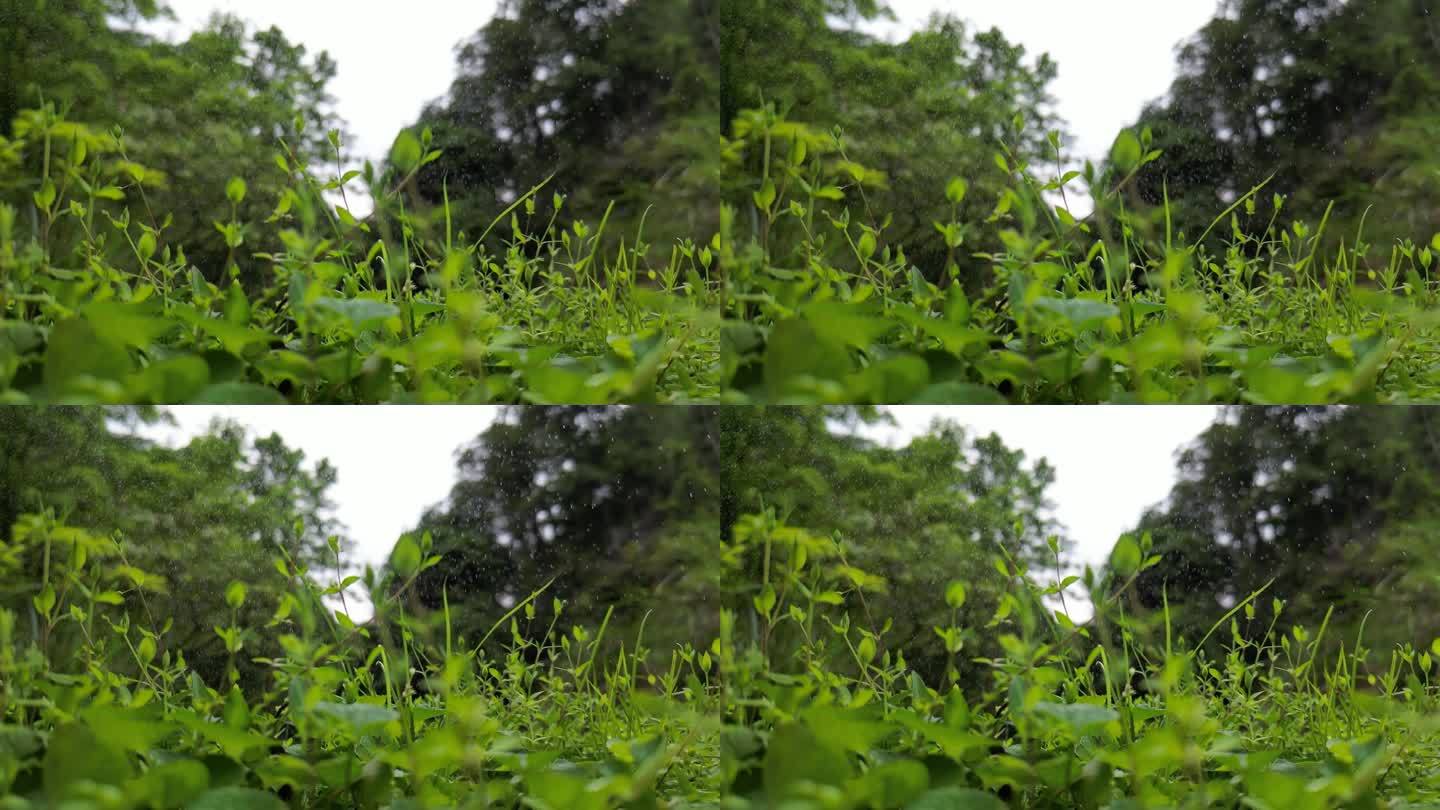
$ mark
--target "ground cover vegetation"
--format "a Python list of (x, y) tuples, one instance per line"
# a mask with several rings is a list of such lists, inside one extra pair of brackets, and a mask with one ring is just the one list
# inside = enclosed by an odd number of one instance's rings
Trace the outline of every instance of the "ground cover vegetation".
[[(721, 218), (724, 309), (722, 380), (728, 401), (792, 403), (1216, 402), (1305, 403), (1428, 400), (1435, 396), (1435, 260), (1440, 248), (1433, 162), (1414, 156), (1425, 150), (1430, 94), (1415, 90), (1436, 80), (1432, 21), (1421, 5), (1395, 0), (1342, 2), (1228, 2), (1183, 52), (1175, 88), (1117, 136), (1105, 160), (1075, 165), (1045, 91), (1057, 67), (1046, 58), (1030, 59), (998, 31), (976, 32), (946, 16), (897, 43), (866, 34), (863, 23), (886, 13), (882, 3), (793, 4), (807, 21), (778, 22), (774, 6), (742, 4), (723, 53), (737, 65), (723, 89), (725, 177)], [(1396, 58), (1358, 64), (1369, 43), (1394, 40)], [(807, 42), (800, 50), (778, 47), (766, 37)]]
[[(400, 538), (382, 566), (355, 566), (325, 501), (334, 468), (311, 464), (277, 437), (254, 439), (226, 424), (175, 449), (138, 438), (130, 428), (153, 417), (142, 410), (12, 408), (4, 410), (3, 509), (11, 527), (0, 549), (0, 793), (5, 807), (478, 807), (585, 808), (716, 806), (718, 752), (714, 673), (715, 596), (685, 579), (704, 573), (680, 569), (700, 538), (713, 551), (714, 523), (705, 533), (704, 458), (696, 458), (695, 500), (680, 521), (676, 503), (640, 503), (632, 480), (617, 473), (615, 498), (596, 515), (568, 515), (606, 469), (623, 469), (635, 456), (597, 457), (595, 433), (672, 420), (668, 444), (684, 430), (685, 408), (626, 418), (623, 411), (578, 408), (550, 413), (548, 450), (528, 465), (523, 430), (541, 427), (530, 408), (503, 418), (462, 454), (508, 481), (510, 498), (487, 507), (494, 522), (442, 525), (428, 517)], [(606, 551), (631, 559), (640, 545), (670, 563), (662, 578), (636, 573), (624, 584), (608, 568), (586, 573), (599, 556), (589, 525), (614, 528)], [(495, 526), (517, 532), (524, 517), (555, 520), (541, 543), (513, 548), (512, 564), (475, 565), (477, 553), (496, 557)], [(374, 613), (362, 622), (355, 599), (368, 601)]]
[[(807, 419), (804, 409), (766, 409), (737, 424), (737, 445), (778, 446), (804, 460), (791, 480), (805, 495), (777, 501), (739, 466), (726, 475), (734, 485), (731, 516), (722, 539), (721, 670), (724, 688), (721, 781), (727, 807), (869, 808), (1432, 807), (1440, 793), (1434, 765), (1440, 740), (1440, 693), (1435, 684), (1440, 642), (1420, 623), (1363, 627), (1356, 609), (1393, 612), (1390, 592), (1357, 586), (1333, 612), (1320, 601), (1334, 589), (1297, 587), (1297, 571), (1328, 580), (1326, 553), (1316, 544), (1288, 546), (1278, 571), (1272, 556), (1237, 563), (1233, 587), (1189, 579), (1168, 555), (1186, 549), (1156, 527), (1121, 536), (1104, 563), (1075, 570), (1055, 534), (1034, 542), (1022, 502), (1006, 513), (1002, 494), (1017, 490), (957, 426), (943, 424), (897, 448), (858, 438), (856, 428), (875, 415), (842, 410)], [(1239, 425), (1269, 420), (1278, 432), (1295, 411), (1248, 408), (1221, 421), (1189, 451), (1195, 458), (1227, 446), (1227, 458), (1202, 467), (1258, 491), (1276, 474), (1275, 494), (1320, 487), (1319, 427), (1290, 442), (1299, 446), (1290, 470), (1273, 469), (1279, 436), (1264, 432), (1252, 467), (1240, 465)], [(1348, 481), (1362, 482), (1350, 514), (1388, 512), (1403, 525), (1410, 506), (1363, 487), (1395, 469), (1399, 440), (1384, 452), (1358, 458), (1329, 479), (1338, 500)], [(973, 540), (944, 542), (951, 527), (938, 503), (970, 500), (976, 480), (995, 483), (974, 521), (989, 526)], [(1348, 522), (1355, 558), (1403, 579), (1410, 574)], [(1192, 517), (1192, 545), (1213, 530), (1218, 554), (1242, 554), (1200, 508)], [(1188, 476), (1177, 486), (1168, 514), (1177, 520), (1206, 487)], [(846, 507), (882, 482), (885, 513), (848, 517)], [(1333, 451), (1343, 442), (1339, 424), (1323, 433)], [(1340, 411), (1308, 413), (1316, 422), (1349, 418)], [(936, 456), (938, 444), (965, 447), (971, 451)], [(1267, 566), (1278, 576), (1247, 588)], [(910, 562), (898, 570), (886, 567), (892, 553)], [(820, 492), (824, 506), (811, 506), (810, 492)], [(1246, 496), (1237, 514), (1259, 502)]]
[[(616, 114), (651, 134), (657, 125), (682, 153), (702, 111), (673, 111), (658, 80), (623, 53), (585, 53), (575, 76), (562, 70), (551, 84), (565, 102), (565, 122), (546, 124), (544, 145), (525, 140), (543, 134), (509, 120), (519, 99), (488, 112), (462, 107), (481, 88), (499, 105), (496, 86), (524, 95), (506, 54), (526, 64), (571, 64), (574, 39), (544, 37), (538, 53), (516, 51), (495, 40), (545, 9), (507, 7), (463, 54), (453, 117), (435, 112), (398, 136), (385, 160), (355, 168), (325, 88), (336, 67), (324, 54), (312, 57), (277, 30), (255, 32), (224, 16), (177, 45), (144, 32), (165, 10), (155, 2), (83, 2), (7, 4), (0, 149), (0, 396), (11, 402), (179, 403), (184, 402), (686, 402), (718, 395), (714, 227), (690, 217), (698, 175), (639, 171), (626, 177), (614, 157), (605, 180), (592, 157), (608, 149), (659, 157), (665, 149), (606, 123)], [(478, 127), (491, 127), (490, 153), (566, 156), (477, 168), (465, 163), (465, 145)], [(690, 16), (635, 15), (597, 7), (587, 19), (663, 26), (692, 24)], [(663, 182), (675, 199), (654, 198), (659, 231), (651, 230), (635, 190)], [(689, 65), (674, 93), (704, 84), (707, 68), (679, 53), (666, 58)], [(658, 106), (646, 115), (631, 107), (644, 101)]]

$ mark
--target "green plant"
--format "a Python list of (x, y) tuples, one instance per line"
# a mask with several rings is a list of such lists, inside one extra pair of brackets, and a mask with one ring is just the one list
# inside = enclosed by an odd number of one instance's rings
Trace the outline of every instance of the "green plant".
[[(1105, 569), (1041, 584), (1025, 564), (1001, 552), (992, 563), (1011, 586), (988, 621), (980, 625), (944, 622), (933, 630), (954, 661), (970, 654), (966, 639), (979, 632), (997, 639), (1003, 653), (976, 659), (989, 677), (929, 683), (912, 670), (865, 607), (867, 595), (885, 583), (848, 563), (843, 543), (791, 527), (770, 514), (746, 516), (722, 553), (730, 569), (721, 619), (720, 663), (724, 685), (721, 780), (727, 807), (846, 808), (1145, 808), (1150, 807), (1357, 808), (1434, 806), (1440, 790), (1433, 764), (1440, 751), (1440, 692), (1435, 683), (1439, 640), (1427, 652), (1407, 644), (1378, 657), (1363, 644), (1281, 624), (1285, 604), (1277, 599), (1264, 611), (1263, 588), (1241, 600), (1198, 640), (1173, 636), (1164, 612), (1154, 622), (1130, 610), (1132, 585), (1141, 572), (1159, 563), (1147, 536), (1121, 538)], [(1090, 595), (1094, 616), (1082, 624), (1071, 619), (1066, 593), (1083, 583)], [(964, 578), (930, 597), (958, 615), (967, 598)], [(744, 573), (755, 560), (764, 561), (758, 582)]]
[[(400, 134), (384, 171), (343, 172), (315, 166), (284, 144), (274, 160), (290, 182), (270, 204), (273, 212), (263, 224), (240, 219), (248, 184), (236, 177), (226, 187), (232, 215), (214, 226), (228, 253), (223, 266), (195, 267), (182, 245), (169, 243), (162, 213), (151, 211), (145, 195), (157, 174), (129, 159), (124, 137), (95, 131), (47, 109), (21, 113), (12, 140), (0, 140), (0, 182), (30, 189), (24, 210), (0, 204), (0, 401), (109, 403), (532, 402), (692, 401), (716, 396), (714, 366), (718, 351), (713, 288), (706, 278), (714, 245), (679, 241), (662, 262), (651, 263), (641, 233), (622, 235), (613, 253), (602, 246), (607, 223), (563, 222), (564, 196), (530, 188), (473, 233), (452, 218), (449, 205), (416, 208), (413, 185), (422, 168), (440, 158), (427, 132)], [(361, 180), (376, 209), (364, 220), (353, 214), (348, 196)], [(275, 236), (283, 250), (249, 253), (260, 232)], [(341, 135), (333, 130), (327, 137), (338, 162)]]
[[(275, 604), (265, 627), (243, 627), (232, 619), (251, 597), (240, 580), (225, 591), (232, 618), (214, 627), (234, 659), (261, 633), (279, 638), (280, 655), (258, 659), (270, 675), (260, 688), (245, 692), (233, 679), (211, 684), (187, 668), (183, 649), (167, 645), (166, 628), (149, 616), (144, 594), (164, 583), (126, 563), (115, 542), (66, 525), (52, 515), (25, 515), (0, 550), (0, 563), (43, 554), (43, 583), (25, 610), (0, 612), (0, 807), (474, 807), (583, 808), (699, 806), (716, 802), (714, 692), (709, 680), (711, 652), (686, 645), (659, 657), (647, 655), (641, 639), (607, 642), (604, 628), (560, 627), (564, 604), (555, 599), (547, 627), (536, 626), (541, 590), (527, 596), (478, 640), (453, 636), (447, 610), (426, 617), (411, 610), (406, 599), (419, 574), (437, 563), (426, 536), (401, 538), (384, 574), (370, 570), (331, 583), (280, 551), (273, 566), (292, 586)], [(375, 604), (374, 618), (361, 625), (326, 603), (360, 581)]]
[[(1362, 230), (1354, 234), (1328, 234), (1327, 223), (1283, 222), (1284, 196), (1263, 197), (1264, 182), (1241, 195), (1202, 232), (1187, 240), (1172, 226), (1168, 204), (1149, 210), (1132, 208), (1127, 190), (1145, 167), (1159, 158), (1148, 131), (1121, 133), (1103, 170), (1065, 171), (1058, 134), (1049, 135), (1052, 170), (1004, 145), (1026, 139), (1025, 121), (1017, 116), (993, 160), (1011, 181), (994, 196), (992, 213), (982, 220), (964, 218), (961, 204), (975, 204), (966, 178), (952, 178), (945, 187), (952, 215), (932, 224), (948, 258), (919, 268), (906, 255), (913, 245), (886, 242), (887, 212), (871, 210), (866, 192), (886, 185), (885, 174), (866, 167), (838, 135), (793, 122), (772, 108), (742, 111), (722, 149), (733, 170), (760, 163), (747, 199), (729, 201), (721, 215), (723, 280), (722, 377), (726, 401), (807, 403), (1202, 402), (1305, 403), (1429, 400), (1437, 394), (1435, 306), (1440, 292), (1429, 276), (1440, 243), (1398, 242), (1378, 264)], [(1071, 213), (1067, 189), (1083, 178), (1096, 205), (1083, 220)], [(992, 241), (1000, 246), (972, 253), (981, 270), (962, 273), (957, 256)], [(1209, 237), (1229, 232), (1229, 240), (1216, 252)]]

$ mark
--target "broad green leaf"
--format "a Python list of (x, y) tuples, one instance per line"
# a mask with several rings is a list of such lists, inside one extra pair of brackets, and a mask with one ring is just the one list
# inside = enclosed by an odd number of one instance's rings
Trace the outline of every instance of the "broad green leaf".
[(390, 563), (392, 569), (400, 579), (407, 579), (417, 572), (421, 563), (421, 551), (413, 535), (407, 534), (400, 538), (391, 554)]
[(124, 754), (101, 742), (90, 729), (77, 723), (68, 723), (58, 727), (50, 734), (43, 763), (43, 785), (50, 801), (57, 804), (86, 782), (98, 785), (120, 786), (131, 776), (132, 770)]
[(397, 712), (384, 706), (362, 703), (349, 704), (330, 702), (322, 702), (313, 707), (316, 714), (334, 719), (347, 727), (353, 735), (357, 737), (377, 731), (399, 716)]
[(1104, 706), (1087, 703), (1079, 703), (1067, 704), (1041, 701), (1032, 708), (1036, 714), (1054, 719), (1066, 725), (1077, 736), (1095, 732), (1119, 716), (1115, 710)]
[(763, 778), (765, 793), (772, 804), (778, 804), (791, 795), (797, 787), (804, 784), (839, 787), (852, 775), (851, 768), (844, 754), (820, 739), (805, 726), (797, 723), (786, 723), (772, 732), (764, 759), (764, 774)]
[(391, 166), (401, 173), (406, 174), (417, 168), (423, 156), (421, 142), (411, 130), (403, 130), (397, 137), (392, 147), (389, 159)]
[(950, 787), (942, 787), (928, 792), (915, 801), (905, 806), (907, 810), (1009, 810), (1009, 805), (993, 794), (968, 788)]
[(945, 597), (947, 605), (952, 608), (957, 609), (963, 606), (966, 600), (966, 590), (964, 582), (960, 581), (953, 581), (946, 587)]
[(1111, 162), (1117, 170), (1123, 174), (1128, 173), (1139, 166), (1143, 154), (1141, 145), (1135, 133), (1131, 130), (1127, 129), (1121, 131), (1113, 145), (1110, 155)]
[(103, 339), (88, 322), (74, 319), (62, 321), (51, 330), (45, 356), (43, 378), (47, 388), (56, 398), (75, 391), (77, 386), (87, 380), (120, 382), (129, 374), (133, 366), (130, 356), (123, 346)]
[(273, 793), (242, 787), (225, 787), (205, 792), (189, 804), (187, 810), (287, 810), (288, 806)]
[(1111, 553), (1110, 560), (1110, 567), (1116, 576), (1122, 579), (1127, 578), (1137, 572), (1142, 560), (1141, 551), (1138, 544), (1130, 534), (1124, 534), (1118, 540)]

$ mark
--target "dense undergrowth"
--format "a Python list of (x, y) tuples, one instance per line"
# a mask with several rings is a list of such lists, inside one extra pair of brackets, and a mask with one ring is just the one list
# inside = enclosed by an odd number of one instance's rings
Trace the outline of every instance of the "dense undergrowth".
[[(409, 607), (418, 573), (437, 563), (424, 537), (402, 537), (384, 572), (342, 578), (335, 572), (307, 571), (282, 554), (274, 562), (291, 584), (264, 627), (241, 626), (234, 617), (253, 595), (240, 580), (225, 591), (231, 614), (217, 619), (214, 632), (224, 641), (232, 662), (226, 675), (208, 682), (188, 667), (163, 618), (151, 615), (146, 595), (165, 588), (165, 580), (129, 565), (121, 541), (68, 526), (49, 515), (24, 515), (0, 552), (0, 572), (12, 583), (16, 569), (43, 557), (43, 570), (22, 611), (0, 610), (0, 808), (523, 807), (549, 809), (714, 806), (718, 755), (710, 651), (684, 647), (670, 651), (648, 651), (643, 638), (608, 639), (605, 628), (564, 627), (564, 603), (538, 592), (521, 601), (479, 640), (453, 636), (446, 612), (423, 618)], [(359, 581), (376, 602), (374, 619), (358, 625), (325, 604)], [(251, 656), (265, 668), (264, 683), (244, 683), (236, 663)]]
[[(1364, 232), (1333, 234), (1325, 222), (1285, 222), (1285, 197), (1259, 186), (1239, 195), (1202, 234), (1176, 232), (1166, 206), (1143, 207), (1127, 192), (1140, 170), (1158, 158), (1147, 131), (1121, 133), (1103, 170), (1064, 171), (1059, 139), (1052, 135), (1053, 164), (1034, 166), (1003, 147), (994, 160), (1012, 184), (984, 204), (991, 213), (983, 218), (961, 216), (977, 205), (964, 178), (942, 179), (953, 216), (933, 223), (945, 267), (914, 267), (902, 246), (886, 242), (887, 212), (872, 210), (866, 192), (886, 187), (887, 177), (847, 152), (843, 136), (790, 121), (771, 109), (743, 111), (723, 147), (729, 170), (749, 180), (745, 199), (734, 199), (722, 209), (722, 265), (725, 274), (722, 381), (731, 402), (1001, 403), (1174, 402), (1305, 403), (1432, 400), (1440, 389), (1435, 313), (1440, 289), (1432, 277), (1440, 236), (1387, 246), (1367, 245)], [(1082, 179), (1096, 203), (1090, 217), (1072, 216), (1068, 196)], [(1012, 138), (1021, 140), (1025, 122), (1016, 117)]]
[[(953, 664), (930, 683), (906, 665), (905, 652), (887, 644), (885, 617), (871, 615), (865, 598), (887, 588), (884, 579), (849, 565), (845, 542), (789, 526), (770, 513), (743, 517), (722, 552), (729, 570), (721, 629), (725, 724), (721, 734), (722, 782), (726, 808), (912, 808), (916, 810), (1003, 810), (1007, 807), (1106, 808), (1238, 807), (1271, 809), (1433, 807), (1440, 803), (1440, 690), (1434, 681), (1440, 644), (1371, 651), (1363, 638), (1332, 639), (1326, 629), (1288, 625), (1284, 602), (1262, 591), (1243, 597), (1199, 639), (1175, 637), (1163, 614), (1148, 620), (1130, 609), (1137, 574), (1158, 562), (1146, 538), (1121, 538), (1103, 574), (1089, 570), (1046, 585), (1002, 549), (994, 557), (995, 570), (1012, 584), (984, 627), (959, 621), (968, 591), (962, 579), (930, 597), (945, 602), (955, 619), (934, 628), (934, 644), (944, 645)], [(1090, 593), (1094, 618), (1080, 625), (1068, 619), (1081, 582)]]
[[(714, 288), (707, 280), (714, 244), (648, 245), (641, 233), (607, 234), (607, 223), (563, 222), (564, 196), (539, 186), (520, 196), (488, 224), (454, 222), (448, 205), (420, 212), (411, 198), (417, 172), (440, 156), (425, 134), (402, 133), (383, 172), (310, 166), (288, 150), (275, 158), (291, 181), (266, 222), (217, 221), (215, 238), (229, 250), (226, 266), (198, 268), (187, 261), (183, 245), (168, 243), (165, 211), (152, 211), (145, 193), (168, 178), (128, 159), (123, 137), (70, 122), (49, 110), (24, 112), (17, 120), (13, 139), (0, 138), (0, 190), (24, 200), (22, 205), (0, 205), (0, 402), (246, 403), (481, 402), (585, 403), (700, 400), (717, 397), (718, 328)], [(374, 202), (374, 214), (361, 219), (352, 214), (350, 195), (363, 187)], [(225, 190), (236, 212), (249, 191), (239, 176)], [(331, 132), (330, 143), (340, 154), (339, 135)]]

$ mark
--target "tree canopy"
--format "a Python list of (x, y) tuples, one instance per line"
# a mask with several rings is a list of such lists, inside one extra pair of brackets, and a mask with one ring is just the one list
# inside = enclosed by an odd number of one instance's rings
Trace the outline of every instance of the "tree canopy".
[[(782, 3), (742, 0), (726, 5), (720, 106), (728, 159), (721, 198), (742, 211), (753, 211), (750, 201), (768, 179), (777, 187), (817, 181), (796, 169), (804, 159), (781, 149), (776, 131), (745, 112), (769, 107), (816, 134), (838, 129), (840, 141), (827, 160), (839, 167), (841, 197), (824, 209), (832, 215), (847, 205), (865, 225), (885, 231), (923, 275), (935, 282), (945, 278), (950, 261), (973, 287), (988, 278), (971, 254), (996, 247), (977, 232), (956, 256), (935, 232), (938, 223), (984, 221), (1012, 180), (1009, 169), (996, 165), (996, 155), (1008, 148), (1014, 165), (1024, 162), (1053, 163), (1056, 157), (1046, 133), (1062, 130), (1047, 89), (1058, 68), (1046, 54), (1033, 57), (997, 29), (978, 31), (955, 15), (933, 15), (926, 26), (895, 43), (866, 32), (863, 27), (891, 15), (886, 4), (868, 1), (798, 0)], [(775, 234), (771, 254), (795, 265), (804, 261), (798, 250), (773, 249), (799, 240), (801, 216)], [(959, 201), (950, 199), (946, 189), (956, 177), (970, 189)], [(741, 222), (741, 227), (757, 233), (758, 222)], [(847, 246), (838, 238), (831, 244), (842, 254)], [(790, 168), (767, 173), (784, 159)]]
[(1259, 604), (1268, 606), (1272, 597), (1287, 601), (1288, 620), (1317, 626), (1331, 605), (1336, 609), (1331, 623), (1350, 640), (1368, 612), (1384, 607), (1388, 619), (1369, 624), (1367, 646), (1381, 650), (1387, 642), (1432, 637), (1440, 628), (1421, 606), (1433, 602), (1440, 563), (1432, 537), (1438, 519), (1434, 506), (1440, 490), (1440, 415), (1427, 407), (1234, 407), (1180, 454), (1179, 478), (1166, 502), (1146, 512), (1136, 531), (1150, 532), (1162, 562), (1141, 574), (1138, 592), (1143, 605), (1158, 611), (1167, 599), (1178, 632), (1197, 638), (1225, 610), (1272, 582)]
[[(179, 249), (214, 282), (223, 281), (231, 253), (214, 223), (232, 221), (232, 201), (225, 192), (232, 177), (245, 181), (250, 192), (235, 204), (235, 220), (254, 223), (268, 220), (290, 178), (276, 163), (275, 154), (289, 148), (301, 162), (333, 166), (338, 157), (328, 133), (341, 128), (326, 88), (337, 67), (326, 53), (312, 54), (277, 28), (255, 30), (234, 16), (215, 16), (206, 27), (175, 43), (151, 33), (169, 14), (166, 4), (152, 0), (4, 0), (0, 12), (0, 138), (9, 136), (21, 112), (49, 104), (96, 131), (121, 133), (120, 157), (137, 169), (116, 208), (125, 203), (152, 227), (162, 228), (158, 249)], [(235, 258), (238, 272), (248, 284), (257, 282), (247, 260), (253, 252), (279, 249), (278, 231), (254, 229)], [(24, 203), (36, 189), (26, 186), (8, 188), (0, 176), (0, 199)], [(38, 169), (46, 157), (38, 145), (25, 156), (25, 166)]]
[(701, 238), (715, 230), (714, 181), (718, 162), (715, 145), (717, 4), (711, 0), (505, 0), (492, 20), (458, 47), (457, 75), (446, 97), (426, 107), (417, 125), (430, 128), (442, 156), (419, 175), (417, 185), (423, 199), (438, 205), (448, 197), (458, 227), (478, 231), (518, 196), (554, 175), (541, 200), (565, 194), (565, 215), (597, 223), (613, 202), (610, 230), (634, 246), (643, 219), (643, 241), (661, 247), (661, 261), (677, 237)]
[[(444, 501), (421, 517), (414, 534), (428, 533), (440, 562), (420, 575), (415, 596), (424, 608), (438, 611), (448, 601), (456, 634), (476, 643), (493, 622), (532, 593), (550, 584), (537, 606), (541, 616), (553, 617), (552, 599), (565, 600), (567, 620), (598, 626), (611, 606), (616, 637), (632, 643), (644, 623), (646, 645), (655, 650), (713, 635), (715, 622), (716, 473), (719, 449), (714, 408), (578, 407), (512, 408), (456, 454), (458, 481)], [(673, 609), (645, 618), (658, 600)]]
[[(66, 525), (114, 539), (125, 564), (159, 578), (132, 582), (155, 615), (171, 618), (173, 625), (158, 651), (180, 654), (199, 672), (218, 683), (227, 662), (223, 644), (213, 631), (217, 617), (231, 614), (224, 597), (229, 582), (243, 578), (251, 590), (242, 615), (256, 627), (268, 621), (289, 584), (274, 568), (273, 560), (286, 554), (297, 563), (333, 569), (335, 562), (326, 541), (340, 530), (332, 515), (328, 492), (336, 480), (336, 470), (322, 460), (311, 468), (301, 451), (288, 447), (278, 435), (251, 437), (235, 424), (218, 424), (209, 432), (173, 449), (143, 437), (134, 431), (157, 416), (123, 408), (0, 408), (0, 523), (8, 542), (22, 515), (50, 513)], [(26, 554), (19, 562), (23, 570), (0, 570), (0, 600), (11, 609), (28, 605), (41, 580), (42, 554)], [(274, 650), (273, 640), (253, 639), (252, 651)], [(247, 657), (237, 666), (253, 677), (260, 667)]]
[[(1179, 51), (1179, 74), (1166, 97), (1147, 106), (1137, 124), (1153, 129), (1155, 147), (1165, 153), (1138, 178), (1137, 189), (1144, 200), (1157, 205), (1168, 192), (1176, 227), (1194, 237), (1235, 198), (1272, 177), (1260, 201), (1284, 194), (1286, 214), (1316, 225), (1334, 201), (1329, 232), (1353, 245), (1366, 210), (1364, 241), (1381, 247), (1405, 237), (1424, 239), (1440, 227), (1440, 199), (1434, 182), (1440, 167), (1432, 148), (1440, 122), (1440, 26), (1426, 1), (1403, 0), (1225, 0), (1216, 16)], [(1246, 231), (1262, 231), (1272, 212), (1263, 204), (1254, 219), (1240, 223)]]

